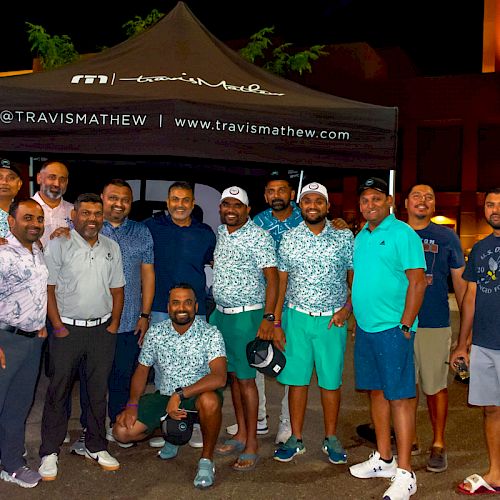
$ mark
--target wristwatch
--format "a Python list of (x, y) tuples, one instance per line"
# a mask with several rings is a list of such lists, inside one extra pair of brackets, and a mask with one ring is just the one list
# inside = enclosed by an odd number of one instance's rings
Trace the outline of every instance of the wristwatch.
[(145, 318), (146, 319), (151, 320), (151, 314), (146, 314), (148, 313), (141, 312), (139, 317), (141, 318)]
[(410, 331), (410, 326), (403, 324), (401, 324), (400, 329), (405, 333), (409, 333)]
[(175, 393), (179, 395), (180, 401), (183, 401), (185, 398), (184, 394), (183, 389), (184, 388), (180, 387), (176, 389), (175, 388)]
[(275, 321), (275, 315), (272, 313), (267, 313), (263, 315), (263, 318), (269, 321)]

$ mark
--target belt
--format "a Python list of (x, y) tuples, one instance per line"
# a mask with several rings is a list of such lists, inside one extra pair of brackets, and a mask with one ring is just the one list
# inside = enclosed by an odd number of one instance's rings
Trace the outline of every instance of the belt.
[(65, 317), (61, 317), (61, 321), (65, 324), (80, 327), (86, 327), (88, 328), (98, 326), (107, 321), (111, 317), (111, 313), (110, 313), (101, 318), (97, 318), (85, 320), (73, 319)]
[(251, 305), (236, 307), (223, 307), (219, 305), (216, 305), (217, 310), (218, 310), (224, 314), (235, 314), (247, 311), (262, 309), (265, 306), (262, 304), (253, 304), (255, 305)]
[(297, 311), (303, 313), (307, 314), (313, 317), (331, 316), (341, 309), (342, 308), (337, 308), (334, 310), (318, 312), (314, 311), (308, 311), (292, 304), (288, 304), (288, 307)]
[(13, 326), (7, 324), (1, 323), (0, 324), (0, 330), (3, 330), (7, 332), (32, 338), (38, 335), (38, 330), (29, 332)]

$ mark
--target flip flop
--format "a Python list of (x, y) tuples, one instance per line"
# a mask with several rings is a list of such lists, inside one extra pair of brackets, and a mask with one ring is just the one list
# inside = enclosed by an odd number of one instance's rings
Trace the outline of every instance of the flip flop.
[[(256, 454), (243, 453), (238, 456), (238, 458), (232, 466), (233, 470), (241, 472), (245, 472), (249, 471), (254, 470), (260, 457)], [(250, 462), (248, 465), (238, 466), (242, 461)]]
[[(226, 439), (220, 446), (216, 447), (215, 452), (220, 456), (226, 456), (242, 452), (245, 447), (245, 443), (242, 442), (235, 439)], [(228, 449), (221, 450), (222, 447), (226, 447)]]
[[(494, 487), (490, 485), (485, 481), (483, 477), (478, 474), (473, 474), (465, 478), (463, 482), (457, 486), (457, 492), (461, 494), (468, 495), (479, 495), (500, 494), (500, 486)], [(468, 483), (470, 486), (470, 490), (464, 486)]]

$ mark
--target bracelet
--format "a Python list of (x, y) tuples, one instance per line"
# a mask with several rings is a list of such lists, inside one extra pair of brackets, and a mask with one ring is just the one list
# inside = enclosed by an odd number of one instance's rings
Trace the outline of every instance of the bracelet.
[(63, 328), (55, 329), (53, 331), (54, 333), (58, 333), (66, 329), (66, 327), (61, 327)]
[(282, 325), (281, 320), (277, 320), (275, 321), (274, 322), (274, 327), (276, 328), (280, 328)]
[(348, 311), (352, 312), (352, 303), (348, 302), (346, 302), (343, 307), (347, 309)]
[(129, 407), (136, 407), (140, 406), (137, 404), (129, 403), (128, 402), (126, 406)]

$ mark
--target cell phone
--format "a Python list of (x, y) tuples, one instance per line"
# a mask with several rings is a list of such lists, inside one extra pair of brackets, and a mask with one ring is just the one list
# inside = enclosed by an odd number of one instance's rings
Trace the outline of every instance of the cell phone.
[(454, 367), (456, 370), (459, 376), (462, 380), (468, 379), (470, 375), (469, 368), (464, 358), (460, 357), (461, 358), (457, 358), (456, 362), (454, 363)]

